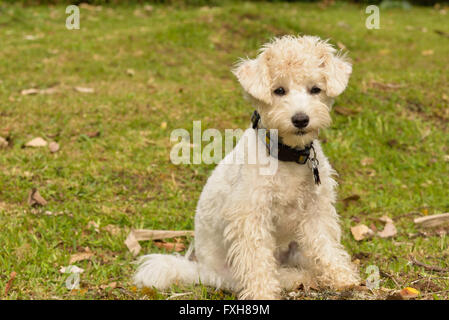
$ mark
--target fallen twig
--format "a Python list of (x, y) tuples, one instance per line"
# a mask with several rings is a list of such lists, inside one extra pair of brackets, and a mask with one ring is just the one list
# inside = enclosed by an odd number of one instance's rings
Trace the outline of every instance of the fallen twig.
[(416, 283), (424, 280), (428, 280), (443, 279), (449, 279), (449, 277), (445, 277), (435, 276), (427, 275), (429, 276), (421, 278), (411, 281), (410, 284), (412, 285)]
[(429, 216), (421, 217), (414, 219), (414, 223), (420, 226), (425, 227), (435, 227), (444, 224), (449, 223), (449, 213), (446, 213), (442, 214), (438, 214)]
[(194, 231), (189, 231), (181, 230), (183, 231), (161, 230), (134, 229), (133, 228), (125, 241), (126, 245), (131, 252), (135, 256), (140, 252), (141, 248), (139, 241), (155, 240), (160, 240), (168, 238), (172, 238), (184, 236), (194, 236)]
[(447, 289), (445, 290), (437, 291), (433, 292), (429, 292), (422, 295), (426, 297), (428, 296), (436, 294), (440, 294), (442, 293), (449, 292), (449, 289)]
[(410, 259), (411, 263), (424, 268), (427, 270), (431, 271), (442, 272), (449, 272), (449, 268), (444, 268), (436, 266), (429, 265), (421, 262), (412, 257), (410, 257)]
[(380, 270), (380, 275), (388, 278), (392, 280), (395, 284), (398, 289), (402, 288), (401, 284), (400, 286), (399, 284), (393, 276), (386, 272), (382, 270)]
[(193, 294), (193, 292), (188, 292), (184, 293), (175, 293), (169, 296), (169, 298), (168, 296), (166, 300), (170, 300), (171, 299), (180, 297), (188, 295)]

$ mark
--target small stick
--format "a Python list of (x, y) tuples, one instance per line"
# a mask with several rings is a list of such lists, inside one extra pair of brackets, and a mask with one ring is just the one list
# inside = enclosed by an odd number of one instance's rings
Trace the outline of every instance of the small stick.
[(401, 287), (394, 277), (388, 273), (384, 271), (380, 270), (380, 275), (385, 276), (383, 277), (388, 277), (390, 279), (395, 283), (396, 287), (400, 289)]
[(449, 223), (449, 213), (445, 213), (443, 214), (439, 214), (428, 216), (421, 217), (414, 219), (414, 223), (417, 225), (424, 227), (436, 227), (444, 224)]
[(435, 294), (439, 294), (447, 292), (449, 292), (449, 290), (445, 289), (447, 290), (443, 290), (434, 292), (425, 293), (424, 296), (427, 296)]
[(439, 272), (449, 272), (449, 268), (444, 268), (436, 266), (428, 265), (416, 260), (415, 258), (411, 257), (410, 258), (411, 262), (416, 265), (424, 268), (427, 270)]
[(175, 293), (168, 297), (167, 300), (168, 300), (179, 297), (185, 296), (191, 294), (193, 294), (193, 292), (188, 292), (184, 293)]

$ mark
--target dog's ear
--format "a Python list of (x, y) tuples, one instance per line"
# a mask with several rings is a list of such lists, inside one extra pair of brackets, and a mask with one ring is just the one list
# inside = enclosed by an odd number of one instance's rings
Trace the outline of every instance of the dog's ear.
[(245, 91), (252, 97), (265, 103), (270, 104), (271, 102), (271, 95), (269, 78), (268, 69), (266, 65), (261, 56), (257, 57), (259, 58), (253, 59), (248, 59), (240, 61), (237, 65), (232, 71), (237, 78), (240, 83)]
[(326, 93), (329, 97), (333, 97), (337, 96), (343, 92), (348, 84), (349, 78), (352, 72), (352, 67), (351, 63), (346, 60), (344, 56), (330, 54), (327, 58), (324, 63), (326, 83)]

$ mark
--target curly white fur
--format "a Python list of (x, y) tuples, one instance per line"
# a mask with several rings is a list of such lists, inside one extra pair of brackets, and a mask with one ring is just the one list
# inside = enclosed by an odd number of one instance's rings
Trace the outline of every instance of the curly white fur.
[[(318, 130), (330, 124), (329, 112), (333, 98), (345, 89), (352, 69), (350, 63), (325, 41), (310, 36), (296, 37), (286, 36), (272, 41), (264, 46), (257, 58), (241, 61), (234, 72), (245, 91), (261, 115), (261, 121), (264, 127), (277, 130), (284, 143), (298, 148), (313, 141), (319, 163), (321, 185), (316, 185), (309, 166), (279, 161), (275, 175), (261, 175), (259, 169), (265, 165), (270, 155), (264, 154), (255, 164), (230, 162), (228, 157), (247, 157), (248, 150), (254, 150), (250, 146), (265, 149), (263, 141), (254, 129), (248, 129), (233, 151), (220, 162), (208, 180), (199, 199), (195, 219), (195, 258), (155, 254), (144, 256), (134, 278), (136, 285), (165, 289), (175, 282), (190, 284), (200, 283), (237, 292), (242, 299), (278, 299), (282, 289), (292, 289), (300, 284), (341, 288), (359, 283), (359, 275), (348, 254), (340, 243), (341, 233), (338, 216), (334, 207), (336, 182), (331, 178), (334, 173), (317, 140)], [(291, 117), (298, 112), (306, 113), (310, 118), (310, 124), (300, 134), (292, 123)], [(282, 86), (287, 90), (284, 96), (276, 96), (272, 90)], [(322, 91), (318, 94), (310, 94), (311, 86), (318, 86)]]

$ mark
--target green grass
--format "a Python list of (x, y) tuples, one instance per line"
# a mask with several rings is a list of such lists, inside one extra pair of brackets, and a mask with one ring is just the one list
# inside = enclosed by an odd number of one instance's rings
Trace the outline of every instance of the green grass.
[[(354, 72), (347, 91), (337, 99), (336, 105), (351, 109), (354, 115), (346, 116), (333, 112), (334, 124), (322, 134), (325, 151), (339, 174), (339, 199), (358, 194), (361, 199), (346, 205), (340, 200), (337, 208), (342, 218), (344, 245), (359, 262), (362, 278), (368, 265), (377, 265), (382, 272), (381, 287), (394, 289), (410, 286), (420, 288), (423, 299), (444, 299), (449, 297), (449, 274), (432, 272), (409, 264), (409, 255), (428, 264), (448, 268), (448, 238), (432, 231), (413, 237), (419, 231), (412, 222), (416, 216), (449, 212), (449, 140), (448, 127), (449, 74), (447, 70), (449, 39), (435, 33), (435, 29), (449, 33), (449, 18), (436, 9), (416, 7), (409, 11), (395, 10), (381, 11), (381, 30), (366, 30), (364, 8), (340, 3), (324, 9), (312, 4), (258, 3), (228, 4), (212, 8), (155, 6), (152, 12), (133, 6), (81, 9), (81, 29), (70, 31), (65, 28), (65, 6), (39, 7), (1, 6), (0, 14), (0, 135), (10, 140), (9, 148), (0, 149), (0, 294), (7, 299), (118, 299), (167, 298), (164, 293), (151, 290), (136, 291), (131, 282), (134, 258), (123, 243), (131, 228), (191, 230), (196, 202), (213, 165), (175, 166), (169, 162), (170, 132), (177, 127), (191, 130), (193, 120), (201, 120), (203, 128), (246, 128), (253, 108), (242, 98), (240, 87), (229, 70), (240, 56), (254, 56), (259, 46), (277, 34), (315, 34), (346, 46), (354, 63)], [(398, 232), (394, 239), (374, 239), (355, 242), (349, 228), (359, 223), (383, 227), (376, 219), (386, 214), (394, 219)], [(58, 271), (69, 264), (70, 255), (81, 251), (88, 246), (95, 257), (75, 264), (85, 270), (80, 279), (81, 290), (70, 292), (65, 286), (66, 275)], [(181, 298), (212, 299), (235, 298), (230, 294), (199, 286), (186, 288), (179, 286), (170, 291), (191, 293)], [(47, 148), (23, 148), (24, 143), (37, 136), (60, 143), (61, 150), (53, 155)], [(35, 187), (48, 202), (45, 207), (31, 208), (27, 203), (27, 194)], [(22, 89), (56, 87), (57, 93), (21, 96)], [(337, 293), (300, 294), (306, 298), (344, 298)], [(163, 251), (148, 241), (142, 243), (142, 253)], [(114, 236), (103, 229), (110, 224), (120, 227), (122, 231)], [(94, 87), (94, 94), (76, 92), (74, 86)], [(6, 284), (12, 271), (18, 274), (5, 297)], [(372, 164), (363, 167), (359, 162), (368, 157), (375, 159)], [(376, 290), (363, 298), (380, 298), (382, 291)], [(90, 220), (100, 225), (100, 233), (88, 227)], [(103, 290), (101, 286), (117, 281), (117, 288)], [(89, 138), (88, 132), (100, 131), (100, 136)], [(375, 83), (401, 85), (390, 89)], [(27, 35), (36, 36), (36, 40), (26, 40)], [(422, 55), (427, 50), (434, 50), (432, 55)], [(129, 75), (126, 69), (134, 69), (134, 76)], [(46, 216), (45, 211), (62, 214)]]

